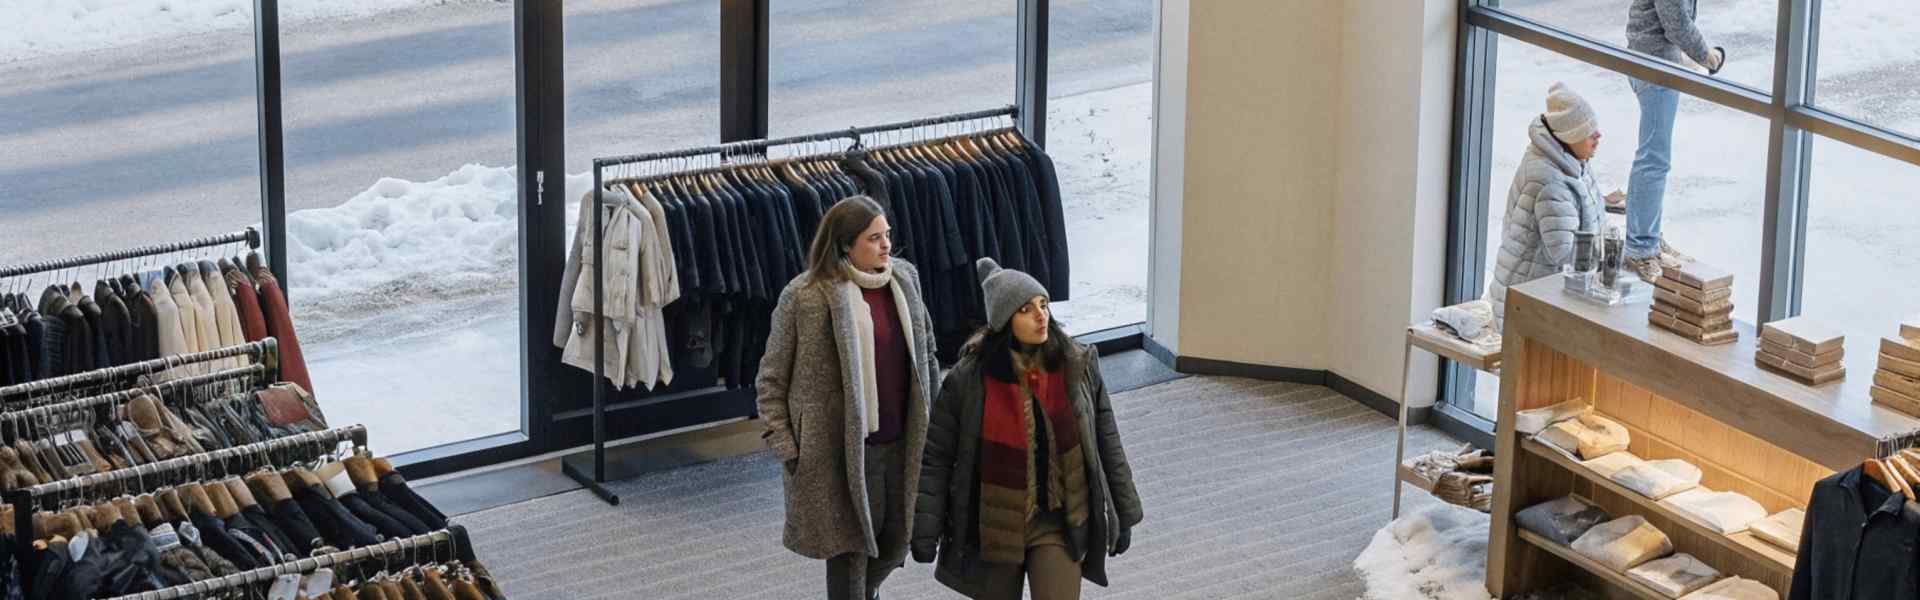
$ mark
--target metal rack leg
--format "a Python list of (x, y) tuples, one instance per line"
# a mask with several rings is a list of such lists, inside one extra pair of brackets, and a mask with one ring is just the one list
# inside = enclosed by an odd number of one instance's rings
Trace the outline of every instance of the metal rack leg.
[(574, 480), (585, 488), (591, 491), (598, 497), (608, 504), (616, 506), (620, 504), (619, 496), (606, 487), (601, 481), (575, 467), (572, 462), (563, 460), (561, 464), (563, 474)]
[(1408, 381), (1406, 374), (1409, 367), (1412, 344), (1410, 331), (1403, 349), (1403, 365), (1400, 373), (1403, 381), (1398, 411), (1396, 452), (1394, 464), (1394, 489), (1391, 519), (1397, 519), (1400, 513), (1402, 490), (1404, 483), (1400, 474), (1400, 468), (1404, 461), (1409, 410)]

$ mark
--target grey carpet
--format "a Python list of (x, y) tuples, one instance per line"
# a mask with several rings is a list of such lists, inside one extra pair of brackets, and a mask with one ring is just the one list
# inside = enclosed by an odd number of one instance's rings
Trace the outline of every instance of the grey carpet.
[[(1192, 377), (1114, 396), (1115, 408), (1146, 514), (1129, 553), (1109, 561), (1110, 589), (1088, 585), (1084, 597), (1106, 599), (1357, 598), (1363, 586), (1349, 565), (1390, 513), (1393, 421), (1324, 387), (1220, 377)], [(482, 557), (514, 598), (807, 599), (824, 597), (824, 564), (789, 553), (780, 545), (782, 505), (779, 465), (765, 452), (648, 475), (615, 484), (624, 504), (609, 508), (583, 490), (462, 516)], [(911, 562), (881, 589), (887, 600), (959, 597), (933, 580), (931, 566)], [(1456, 444), (1443, 433), (1423, 427), (1410, 432), (1410, 452)], [(1427, 502), (1416, 489), (1408, 495), (1415, 507)]]

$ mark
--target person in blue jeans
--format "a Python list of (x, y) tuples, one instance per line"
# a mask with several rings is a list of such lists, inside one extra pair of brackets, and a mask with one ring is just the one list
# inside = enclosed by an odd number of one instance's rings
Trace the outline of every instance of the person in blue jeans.
[[(1629, 198), (1609, 197), (1609, 209), (1617, 209), (1622, 202), (1627, 216), (1626, 263), (1644, 280), (1650, 282), (1658, 278), (1665, 268), (1674, 268), (1694, 259), (1670, 247), (1662, 237), (1661, 222), (1667, 178), (1672, 164), (1672, 138), (1679, 97), (1675, 90), (1636, 79), (1630, 83), (1639, 101), (1640, 115), (1637, 147), (1629, 179)], [(1629, 49), (1645, 53), (1679, 64), (1689, 61), (1704, 68), (1709, 75), (1716, 74), (1725, 63), (1724, 48), (1709, 46), (1695, 25), (1697, 0), (1634, 0), (1631, 6), (1627, 32)]]

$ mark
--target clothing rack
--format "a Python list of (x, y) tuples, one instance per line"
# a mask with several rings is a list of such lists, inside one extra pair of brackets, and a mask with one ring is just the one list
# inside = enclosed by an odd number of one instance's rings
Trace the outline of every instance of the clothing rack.
[[(447, 547), (452, 558), (460, 560), (472, 560), (471, 544), (465, 527), (452, 524), (449, 528), (425, 534), (288, 562), (234, 574), (153, 591), (117, 597), (122, 600), (169, 600), (199, 597), (225, 590), (268, 582), (284, 575), (311, 573), (319, 569), (380, 559), (386, 565), (398, 554), (406, 553), (410, 559), (421, 549), (431, 549), (436, 555), (442, 547)], [(420, 564), (415, 560), (408, 560), (406, 564)]]
[(257, 249), (261, 244), (261, 236), (255, 228), (249, 227), (241, 231), (172, 243), (140, 247), (116, 251), (84, 255), (57, 260), (31, 263), (0, 268), (0, 279), (105, 263), (150, 256), (156, 256), (191, 250), (244, 242), (251, 248)]
[(32, 421), (36, 419), (104, 405), (117, 405), (148, 391), (168, 391), (230, 380), (266, 377), (271, 371), (263, 365), (255, 364), (243, 367), (162, 382), (133, 389), (38, 406), (4, 411), (0, 411), (0, 422)]
[(51, 482), (4, 492), (6, 504), (14, 508), (16, 535), (15, 559), (23, 589), (31, 593), (33, 582), (33, 570), (28, 563), (34, 552), (34, 520), (36, 501), (48, 499), (64, 500), (76, 498), (93, 499), (86, 494), (106, 487), (114, 494), (122, 493), (121, 489), (107, 487), (132, 477), (143, 481), (150, 476), (162, 476), (202, 469), (209, 464), (220, 464), (224, 472), (232, 473), (270, 465), (272, 455), (283, 450), (311, 446), (326, 446), (351, 441), (357, 450), (367, 447), (367, 432), (364, 425), (353, 426), (299, 434), (251, 444), (180, 457), (134, 467)]
[(127, 381), (141, 376), (157, 374), (181, 366), (241, 356), (251, 357), (257, 365), (264, 366), (270, 374), (278, 371), (278, 346), (275, 338), (267, 337), (258, 341), (196, 353), (175, 355), (113, 367), (19, 384), (0, 388), (0, 407), (4, 407), (9, 398), (62, 391), (89, 385)]
[[(599, 158), (593, 160), (593, 251), (604, 252), (604, 211), (599, 209), (604, 203), (603, 194), (608, 170), (651, 162), (705, 156), (717, 156), (722, 159), (743, 154), (763, 155), (768, 148), (846, 138), (853, 141), (852, 149), (859, 149), (865, 135), (1001, 117), (1018, 118), (1018, 106), (1010, 106), (925, 118), (782, 138), (741, 141), (686, 149)], [(610, 505), (619, 505), (619, 497), (605, 486), (606, 403), (605, 364), (606, 343), (604, 309), (604, 261), (597, 258), (593, 261), (595, 337), (592, 407), (592, 474), (587, 474), (568, 461), (562, 459), (562, 472)], [(692, 394), (684, 398), (705, 397), (705, 394)]]

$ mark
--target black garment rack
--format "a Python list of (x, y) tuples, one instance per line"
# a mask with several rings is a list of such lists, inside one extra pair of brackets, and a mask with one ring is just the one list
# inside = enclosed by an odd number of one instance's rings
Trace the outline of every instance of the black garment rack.
[(256, 468), (282, 465), (277, 456), (301, 449), (310, 450), (299, 454), (301, 460), (316, 458), (335, 449), (342, 442), (352, 442), (355, 451), (367, 448), (367, 430), (362, 424), (345, 427), (305, 433), (106, 472), (46, 483), (5, 492), (4, 497), (15, 513), (15, 540), (14, 557), (23, 591), (32, 598), (34, 580), (34, 518), (39, 501), (48, 500), (62, 501), (77, 500), (95, 501), (128, 492), (124, 485), (116, 485), (133, 478), (143, 488), (149, 477), (164, 481), (179, 475), (217, 471), (222, 475), (241, 474)]
[(258, 341), (195, 353), (174, 355), (112, 367), (13, 385), (0, 388), (0, 409), (17, 409), (12, 399), (99, 385), (130, 384), (140, 377), (159, 373), (181, 366), (235, 357), (247, 356), (253, 359), (254, 364), (265, 367), (271, 377), (278, 373), (278, 347), (276, 338), (267, 337)]
[[(607, 170), (650, 162), (704, 156), (718, 156), (724, 168), (726, 159), (737, 156), (762, 156), (773, 147), (846, 139), (853, 143), (848, 150), (859, 148), (865, 135), (1001, 117), (1018, 118), (1018, 106), (1005, 107), (789, 137), (742, 141), (677, 150), (598, 158), (593, 160), (593, 188), (594, 200), (593, 229), (594, 251), (601, 252), (604, 245), (603, 187)], [(619, 497), (605, 486), (605, 447), (606, 441), (604, 364), (605, 350), (604, 289), (603, 261), (596, 259), (593, 264), (596, 339), (592, 408), (593, 447), (591, 451), (593, 466), (591, 476), (567, 460), (561, 460), (563, 472), (609, 504), (619, 505)], [(722, 390), (710, 388), (662, 395), (643, 402), (628, 403), (620, 408), (635, 408), (692, 398), (701, 398)], [(680, 171), (650, 174), (654, 176), (674, 175)]]
[[(383, 569), (396, 565), (432, 564), (442, 562), (438, 557), (442, 548), (447, 548), (449, 560), (475, 561), (469, 536), (465, 527), (451, 524), (448, 528), (424, 534), (292, 561), (224, 576), (163, 589), (115, 597), (121, 600), (169, 600), (202, 597), (232, 589), (269, 582), (283, 575), (312, 573), (323, 568), (378, 561)], [(425, 549), (432, 553), (429, 561), (419, 561), (418, 552)]]
[(261, 237), (256, 228), (249, 227), (243, 230), (231, 233), (172, 243), (140, 247), (116, 251), (83, 255), (50, 261), (44, 261), (4, 267), (0, 267), (0, 279), (113, 262), (143, 257), (164, 255), (191, 250), (245, 242), (251, 249), (258, 249), (261, 244)]

